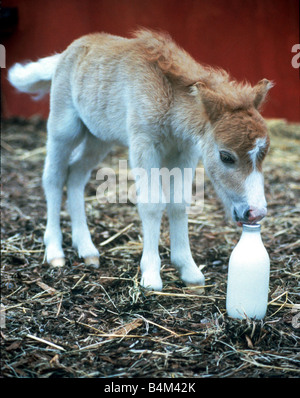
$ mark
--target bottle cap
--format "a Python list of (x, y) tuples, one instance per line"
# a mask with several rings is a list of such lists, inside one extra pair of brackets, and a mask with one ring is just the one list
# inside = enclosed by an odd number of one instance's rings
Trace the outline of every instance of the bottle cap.
[(243, 231), (251, 232), (255, 232), (260, 231), (261, 227), (261, 225), (257, 223), (255, 224), (243, 224)]

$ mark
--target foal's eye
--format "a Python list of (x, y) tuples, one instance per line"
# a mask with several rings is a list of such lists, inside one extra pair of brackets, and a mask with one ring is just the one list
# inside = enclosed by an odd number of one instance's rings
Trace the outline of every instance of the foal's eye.
[(220, 158), (223, 163), (228, 164), (233, 164), (235, 163), (235, 159), (234, 158), (229, 152), (221, 151), (220, 152)]

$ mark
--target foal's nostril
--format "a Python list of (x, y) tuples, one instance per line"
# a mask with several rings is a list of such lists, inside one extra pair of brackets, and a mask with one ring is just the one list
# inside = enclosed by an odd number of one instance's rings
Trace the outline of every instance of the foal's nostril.
[(244, 212), (243, 218), (246, 220), (248, 220), (251, 214), (251, 209), (250, 208), (248, 209)]

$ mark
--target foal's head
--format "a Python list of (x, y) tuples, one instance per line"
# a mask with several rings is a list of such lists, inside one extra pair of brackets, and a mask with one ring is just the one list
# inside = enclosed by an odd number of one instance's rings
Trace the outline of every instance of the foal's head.
[(243, 91), (241, 86), (236, 86), (234, 91), (230, 89), (220, 94), (215, 92), (200, 84), (199, 90), (204, 108), (209, 119), (211, 127), (205, 136), (205, 148), (203, 152), (203, 161), (207, 172), (224, 204), (227, 211), (238, 224), (247, 223), (254, 223), (262, 219), (267, 214), (267, 207), (264, 192), (262, 169), (262, 163), (269, 149), (269, 138), (266, 125), (259, 111), (260, 106), (264, 100), (268, 91), (273, 86), (268, 80), (264, 79), (253, 88), (249, 86)]

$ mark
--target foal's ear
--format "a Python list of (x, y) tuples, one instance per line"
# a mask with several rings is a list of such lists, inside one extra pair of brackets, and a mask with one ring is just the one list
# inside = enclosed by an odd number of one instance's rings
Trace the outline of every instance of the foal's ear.
[(262, 79), (264, 80), (259, 81), (255, 87), (254, 85), (254, 99), (253, 104), (256, 109), (260, 109), (261, 106), (265, 100), (268, 92), (274, 85), (274, 83), (266, 79)]
[(191, 94), (195, 96), (199, 96), (206, 112), (209, 119), (212, 123), (216, 122), (219, 118), (225, 111), (225, 103), (222, 97), (218, 94), (212, 90), (207, 87), (204, 83), (200, 82), (196, 82), (190, 86)]

